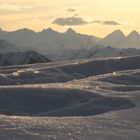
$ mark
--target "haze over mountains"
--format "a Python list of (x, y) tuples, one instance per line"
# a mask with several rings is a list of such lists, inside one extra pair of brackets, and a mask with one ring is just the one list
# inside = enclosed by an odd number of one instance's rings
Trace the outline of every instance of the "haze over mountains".
[(124, 56), (139, 55), (140, 53), (140, 34), (136, 31), (131, 32), (128, 36), (125, 36), (122, 31), (118, 30), (115, 31), (103, 38), (76, 33), (73, 29), (69, 28), (66, 32), (62, 33), (55, 31), (51, 28), (45, 29), (40, 32), (35, 32), (29, 29), (26, 28), (15, 31), (9, 32), (1, 30), (0, 31), (0, 51), (1, 53), (6, 52), (27, 51), (32, 50), (37, 52), (43, 55), (48, 57), (53, 60), (63, 60), (93, 58), (114, 57), (120, 56)]
[(4, 40), (1, 40), (0, 38), (0, 53), (6, 53), (11, 52), (15, 52), (19, 51), (20, 47), (19, 49), (18, 46), (15, 44), (10, 43)]
[[(80, 34), (74, 31), (73, 29), (69, 28), (66, 32), (62, 33), (55, 31), (52, 29), (51, 28), (45, 29), (40, 32), (36, 32), (32, 30), (25, 28), (10, 32), (4, 31), (1, 28), (0, 33), (0, 39), (3, 39), (9, 41), (9, 42), (17, 44), (21, 46), (27, 46), (44, 45), (49, 48), (55, 45), (55, 47), (60, 47), (61, 44), (61, 46), (61, 48), (63, 47), (67, 48), (71, 47), (71, 49), (78, 49), (80, 46), (80, 49), (85, 48), (91, 47), (95, 44), (101, 44), (105, 46), (109, 46), (123, 48), (140, 48), (140, 35), (137, 31), (133, 31), (127, 36), (124, 35), (122, 31), (118, 30), (115, 31), (111, 33), (104, 38), (100, 38), (98, 37)], [(60, 41), (62, 43), (60, 44), (59, 45)], [(79, 45), (78, 43), (79, 41)]]
[[(45, 53), (45, 55), (48, 51), (51, 52), (59, 50), (70, 49), (79, 49), (88, 48), (92, 46), (93, 46), (93, 41), (90, 37), (86, 35), (82, 35), (78, 34), (73, 30), (72, 29), (68, 29), (65, 33), (59, 33), (55, 31), (50, 28), (47, 29), (37, 33), (28, 29), (23, 29), (12, 32), (10, 32), (0, 31), (0, 39), (3, 39), (11, 43), (18, 44), (16, 45), (27, 47), (27, 50), (29, 47), (35, 49), (42, 53)], [(95, 39), (96, 41), (96, 38)]]
[(101, 44), (106, 46), (110, 46), (118, 48), (136, 48), (140, 49), (140, 34), (136, 31), (131, 32), (128, 36), (125, 36), (122, 31), (118, 30), (115, 31), (104, 38), (100, 40), (99, 40), (98, 44)]
[(20, 49), (20, 47), (14, 44), (8, 42), (4, 40), (0, 40), (0, 66), (15, 65), (31, 64), (36, 63), (41, 63), (50, 62), (52, 61), (48, 59), (42, 55), (41, 55), (38, 53), (34, 51), (25, 51), (24, 49), (24, 51)]

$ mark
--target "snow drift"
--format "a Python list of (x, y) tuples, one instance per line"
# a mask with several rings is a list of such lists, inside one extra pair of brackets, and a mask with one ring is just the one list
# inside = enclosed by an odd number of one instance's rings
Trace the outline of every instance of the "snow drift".
[(134, 107), (134, 105), (130, 100), (123, 98), (119, 98), (107, 97), (103, 96), (87, 91), (75, 89), (53, 89), (49, 88), (45, 89), (39, 88), (5, 88), (1, 88), (0, 91), (0, 114), (10, 115), (29, 116), (86, 116), (104, 113), (108, 111), (123, 109)]
[[(108, 59), (86, 60), (72, 61), (68, 61), (65, 65), (64, 61), (60, 62), (56, 62), (43, 64), (38, 64), (18, 66), (2, 67), (0, 69), (0, 112), (1, 114), (25, 116), (86, 116), (104, 113), (108, 111), (117, 110), (135, 107), (135, 104), (130, 100), (126, 98), (118, 97), (112, 97), (106, 96), (99, 92), (94, 89), (99, 87), (104, 90), (127, 91), (124, 86), (107, 86), (104, 84), (98, 84), (98, 82), (106, 82), (114, 84), (116, 80), (119, 84), (123, 84), (127, 83), (136, 85), (136, 83), (139, 84), (138, 78), (140, 66), (139, 62), (140, 56), (135, 56), (133, 57), (112, 58)], [(93, 88), (92, 90), (86, 90), (87, 86)], [(135, 91), (135, 89), (129, 87), (130, 91)], [(137, 87), (136, 90), (140, 90)]]

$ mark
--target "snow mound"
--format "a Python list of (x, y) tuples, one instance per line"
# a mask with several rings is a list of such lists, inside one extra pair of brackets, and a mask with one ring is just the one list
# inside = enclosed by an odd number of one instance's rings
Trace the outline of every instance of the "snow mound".
[(0, 85), (6, 85), (29, 84), (48, 83), (54, 83), (67, 82), (75, 79), (79, 79), (88, 78), (86, 77), (101, 75), (118, 71), (131, 70), (140, 68), (140, 64), (139, 62), (140, 56), (136, 56), (132, 57), (123, 57), (106, 59), (88, 60), (75, 61), (59, 62), (48, 63), (42, 64), (26, 65), (22, 66), (4, 67), (0, 69), (0, 76), (1, 80), (0, 81)]
[(21, 88), (1, 88), (0, 91), (0, 114), (8, 115), (25, 116), (58, 116), (83, 116), (94, 115), (104, 113), (109, 111), (130, 108), (135, 106), (130, 100), (123, 98), (106, 97), (87, 91), (75, 89), (63, 89), (59, 88), (55, 89), (47, 88), (25, 88), (19, 87)]
[(135, 105), (132, 100), (121, 95), (115, 96), (117, 91), (121, 93), (125, 92), (138, 91), (140, 90), (139, 86), (140, 82), (139, 76), (140, 74), (140, 64), (139, 62), (140, 56), (135, 56), (133, 57), (121, 57), (105, 59), (88, 60), (70, 61), (66, 61), (47, 63), (27, 65), (2, 67), (0, 69), (0, 114), (6, 115), (29, 116), (53, 116), (57, 117), (68, 116), (88, 116), (92, 115), (101, 114), (110, 111), (130, 108), (135, 107)]

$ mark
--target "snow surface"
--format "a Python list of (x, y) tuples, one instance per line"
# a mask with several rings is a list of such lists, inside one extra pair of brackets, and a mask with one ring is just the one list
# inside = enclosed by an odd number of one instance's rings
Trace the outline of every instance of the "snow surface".
[(7, 140), (55, 140), (53, 139), (62, 140), (109, 140), (140, 140), (139, 130), (140, 131), (140, 87), (140, 66), (139, 62), (140, 56), (134, 56), (136, 57), (114, 58), (106, 59), (88, 60), (68, 61), (54, 62), (46, 64), (40, 64), (16, 66), (2, 67), (0, 69), (0, 139)]

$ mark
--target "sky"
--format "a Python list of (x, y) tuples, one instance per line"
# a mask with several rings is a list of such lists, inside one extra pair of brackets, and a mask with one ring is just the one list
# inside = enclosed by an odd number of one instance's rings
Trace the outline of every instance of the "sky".
[(11, 31), (16, 30), (22, 28), (28, 28), (36, 31), (40, 31), (46, 29), (50, 27), (60, 32), (65, 32), (68, 28), (72, 28), (76, 31), (80, 33), (99, 36), (100, 37), (104, 37), (109, 33), (115, 30), (121, 29), (127, 36), (131, 31), (136, 30), (140, 33), (140, 15), (139, 17), (140, 9), (140, 0), (0, 0), (0, 27), (4, 30)]

